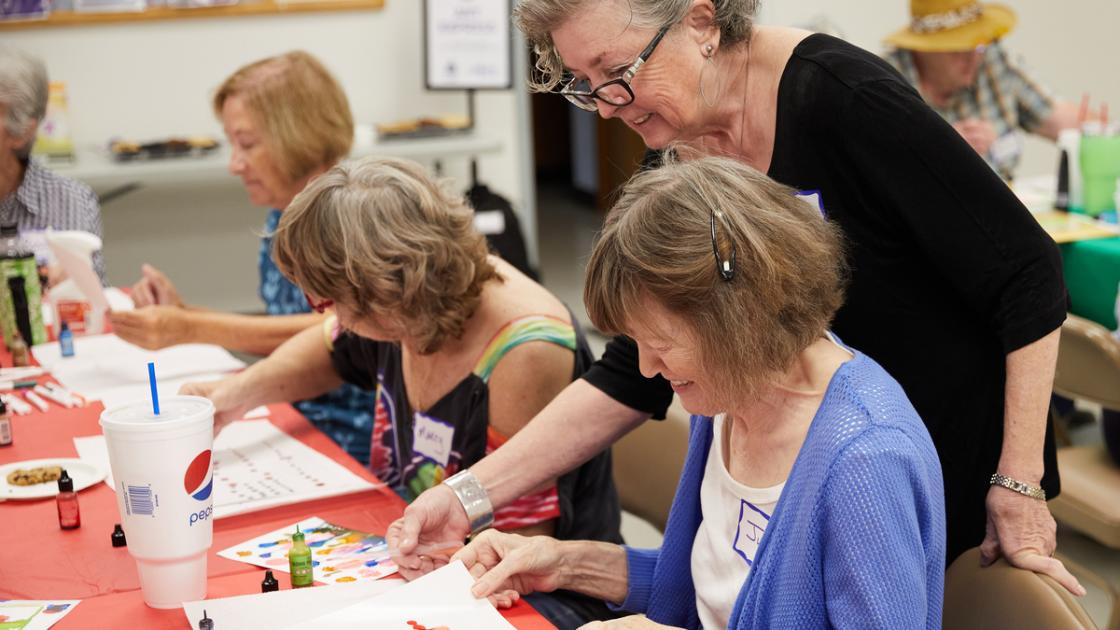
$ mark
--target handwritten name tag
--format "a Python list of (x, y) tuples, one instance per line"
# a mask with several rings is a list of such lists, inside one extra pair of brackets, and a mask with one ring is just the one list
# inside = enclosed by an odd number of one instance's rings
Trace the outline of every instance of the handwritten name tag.
[(413, 451), (431, 459), (446, 468), (452, 449), (452, 441), (454, 434), (454, 427), (437, 419), (421, 413), (414, 413), (414, 424)]

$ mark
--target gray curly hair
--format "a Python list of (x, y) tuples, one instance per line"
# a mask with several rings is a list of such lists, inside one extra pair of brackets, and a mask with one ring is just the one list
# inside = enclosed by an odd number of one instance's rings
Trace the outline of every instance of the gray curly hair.
[[(560, 84), (565, 73), (563, 62), (552, 40), (551, 33), (591, 0), (519, 0), (514, 10), (515, 23), (532, 45), (537, 55), (535, 71), (528, 82), (533, 91), (548, 92)], [(749, 41), (752, 33), (754, 18), (759, 6), (759, 0), (711, 0), (715, 10), (715, 21), (720, 31), (722, 45), (731, 45)], [(692, 4), (692, 0), (615, 0), (626, 2), (629, 6), (633, 24), (651, 28), (660, 28), (668, 24), (674, 24), (684, 18)]]
[(0, 104), (6, 111), (4, 124), (11, 135), (24, 138), (31, 130), (30, 140), (17, 153), (18, 158), (25, 159), (29, 156), (34, 142), (34, 131), (28, 126), (41, 122), (45, 114), (49, 91), (47, 70), (43, 62), (34, 56), (8, 46), (0, 46)]

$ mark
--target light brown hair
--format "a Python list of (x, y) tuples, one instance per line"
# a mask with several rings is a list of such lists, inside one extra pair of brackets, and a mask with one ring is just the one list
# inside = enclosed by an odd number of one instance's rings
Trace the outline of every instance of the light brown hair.
[(304, 51), (294, 51), (254, 62), (237, 70), (220, 85), (213, 99), (214, 112), (220, 119), (226, 100), (235, 96), (243, 99), (251, 115), (262, 130), (263, 140), (275, 157), (279, 169), (292, 182), (298, 181), (316, 170), (331, 167), (348, 154), (353, 141), (354, 125), (347, 98), (339, 83), (317, 59)]
[(362, 317), (369, 316), (402, 324), (423, 355), (437, 351), (446, 340), (461, 337), (466, 322), (477, 308), (485, 282), (501, 278), (489, 260), (486, 240), (473, 226), (473, 212), (462, 197), (450, 193), (430, 177), (420, 165), (406, 160), (369, 157), (340, 164), (313, 180), (284, 211), (274, 236), (273, 256), (281, 272), (304, 291), (335, 302)]
[[(604, 332), (625, 333), (641, 320), (643, 300), (652, 299), (688, 323), (702, 365), (724, 395), (753, 394), (759, 385), (786, 371), (800, 352), (822, 336), (842, 303), (847, 271), (839, 230), (814, 208), (794, 195), (794, 191), (741, 163), (727, 158), (709, 157), (693, 161), (673, 163), (634, 176), (611, 211), (587, 266), (584, 299), (591, 321)], [(721, 256), (726, 260), (735, 249), (734, 275), (728, 282), (719, 274), (713, 249), (711, 231), (713, 211)]]
[[(600, 2), (605, 0), (519, 0), (514, 9), (514, 21), (536, 52), (535, 70), (528, 83), (534, 91), (550, 92), (559, 85), (566, 73), (563, 62), (552, 40), (551, 33), (583, 8), (589, 1)], [(760, 0), (711, 0), (715, 10), (715, 24), (720, 30), (721, 45), (728, 46), (748, 41), (752, 33), (754, 17)], [(653, 29), (676, 23), (685, 17), (692, 5), (692, 0), (609, 0), (617, 2), (626, 2), (633, 24)]]

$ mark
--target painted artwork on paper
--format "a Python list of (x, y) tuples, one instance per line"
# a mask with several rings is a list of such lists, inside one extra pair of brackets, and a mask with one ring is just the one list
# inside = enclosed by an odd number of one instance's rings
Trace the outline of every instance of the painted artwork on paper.
[(383, 536), (358, 531), (329, 523), (320, 518), (313, 517), (258, 537), (222, 551), (217, 555), (233, 560), (247, 563), (277, 571), (288, 572), (288, 554), (297, 525), (305, 535), (305, 541), (312, 553), (314, 577), (316, 582), (331, 583), (347, 583), (362, 580), (374, 580), (397, 573), (397, 568), (390, 558), (387, 544)]
[(67, 614), (78, 604), (81, 600), (0, 600), (0, 630), (46, 630)]

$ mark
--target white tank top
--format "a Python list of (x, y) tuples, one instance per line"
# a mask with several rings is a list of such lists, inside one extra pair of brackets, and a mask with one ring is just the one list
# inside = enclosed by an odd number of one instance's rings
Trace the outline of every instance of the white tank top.
[(768, 522), (773, 513), (785, 483), (767, 488), (754, 488), (743, 485), (732, 478), (724, 462), (723, 446), (726, 415), (721, 413), (713, 419), (714, 433), (700, 490), (702, 521), (693, 544), (691, 559), (691, 570), (696, 593), (699, 618), (704, 628), (726, 628), (737, 597), (746, 580)]

